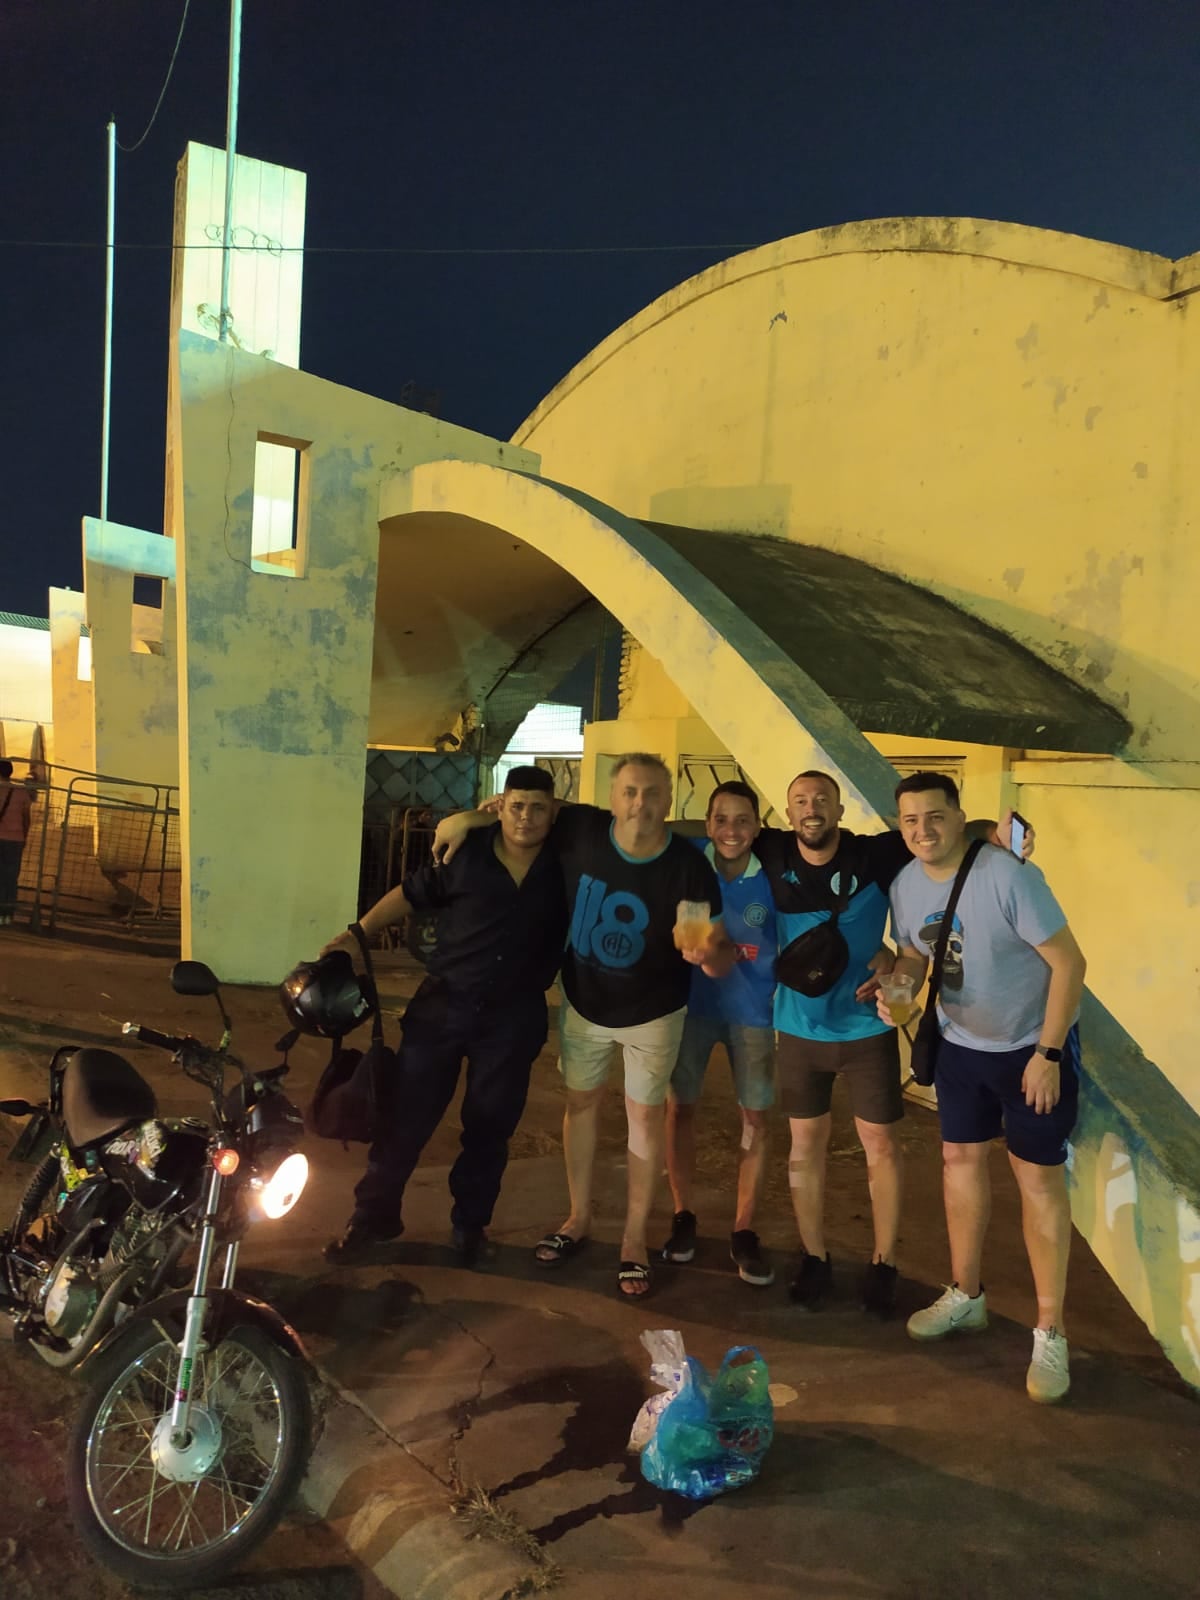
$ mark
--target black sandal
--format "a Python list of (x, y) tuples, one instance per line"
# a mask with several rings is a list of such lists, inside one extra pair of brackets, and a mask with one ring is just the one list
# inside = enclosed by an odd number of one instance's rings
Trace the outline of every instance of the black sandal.
[[(632, 1261), (621, 1261), (617, 1277), (617, 1288), (619, 1297), (626, 1301), (639, 1302), (646, 1299), (652, 1291), (652, 1273), (648, 1265)], [(623, 1287), (624, 1283), (634, 1283), (646, 1285), (640, 1292), (627, 1293)]]
[[(534, 1246), (534, 1261), (539, 1267), (554, 1269), (561, 1266), (584, 1248), (588, 1241), (587, 1235), (578, 1239), (561, 1232), (555, 1232), (544, 1237)], [(544, 1250), (552, 1251), (554, 1255), (544, 1256), (538, 1253)]]

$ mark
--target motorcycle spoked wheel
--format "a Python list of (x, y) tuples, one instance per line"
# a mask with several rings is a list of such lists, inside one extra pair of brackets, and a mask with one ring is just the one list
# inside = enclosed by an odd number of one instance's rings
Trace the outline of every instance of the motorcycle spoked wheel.
[(312, 1431), (310, 1394), (301, 1365), (256, 1327), (236, 1326), (213, 1348), (198, 1355), (193, 1374), (193, 1443), (182, 1453), (169, 1444), (169, 1419), (179, 1360), (177, 1347), (153, 1324), (143, 1321), (99, 1358), (88, 1394), (72, 1433), (66, 1459), (68, 1507), (83, 1544), (98, 1561), (129, 1583), (143, 1588), (190, 1587), (214, 1581), (238, 1564), (273, 1530), (293, 1499), (307, 1463)]

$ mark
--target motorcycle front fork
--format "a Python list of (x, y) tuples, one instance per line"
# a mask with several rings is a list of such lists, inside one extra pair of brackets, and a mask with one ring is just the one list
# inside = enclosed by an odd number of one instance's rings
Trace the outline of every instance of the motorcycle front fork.
[[(215, 1249), (217, 1214), (222, 1182), (221, 1175), (214, 1169), (209, 1177), (201, 1222), (199, 1250), (192, 1289), (187, 1305), (184, 1333), (179, 1348), (180, 1357), (171, 1416), (171, 1442), (177, 1449), (186, 1449), (190, 1441), (190, 1422), (192, 1383), (195, 1361), (202, 1345), (204, 1324), (208, 1306), (207, 1287)], [(231, 1288), (236, 1274), (238, 1243), (235, 1239), (227, 1246), (221, 1281), (222, 1288)]]

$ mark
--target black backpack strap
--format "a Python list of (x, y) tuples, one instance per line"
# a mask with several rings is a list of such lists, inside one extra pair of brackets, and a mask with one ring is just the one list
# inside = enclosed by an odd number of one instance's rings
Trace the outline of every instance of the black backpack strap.
[(372, 1034), (373, 1042), (381, 1042), (383, 1038), (383, 1027), (378, 992), (369, 945), (361, 923), (357, 921), (349, 926), (348, 930), (354, 937), (359, 947), (364, 964), (367, 993), (373, 1007)]
[(954, 914), (961, 892), (971, 867), (985, 842), (977, 839), (971, 842), (958, 870), (943, 916), (935, 949), (929, 983), (927, 1007), (930, 1012), (934, 1012), (941, 983), (943, 966)]

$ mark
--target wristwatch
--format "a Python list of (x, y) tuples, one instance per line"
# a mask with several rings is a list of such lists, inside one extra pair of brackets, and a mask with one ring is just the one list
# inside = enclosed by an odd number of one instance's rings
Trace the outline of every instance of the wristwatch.
[(1062, 1051), (1060, 1048), (1048, 1047), (1039, 1043), (1034, 1052), (1040, 1054), (1047, 1060), (1052, 1063), (1060, 1063), (1062, 1059)]

